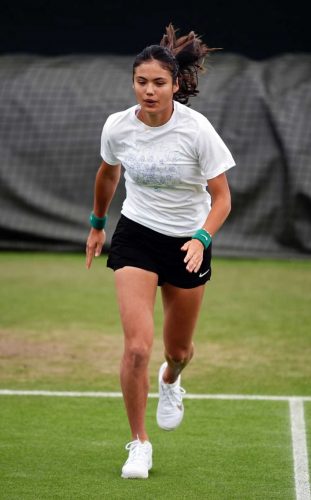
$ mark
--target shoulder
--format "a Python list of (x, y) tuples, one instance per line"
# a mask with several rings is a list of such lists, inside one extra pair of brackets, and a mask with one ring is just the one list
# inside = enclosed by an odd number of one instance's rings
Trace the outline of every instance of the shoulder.
[(196, 133), (201, 132), (206, 133), (210, 131), (214, 130), (214, 128), (208, 119), (201, 113), (189, 107), (178, 102), (175, 103), (179, 118), (179, 119), (183, 120), (189, 125), (196, 129)]
[(116, 128), (119, 128), (120, 124), (123, 123), (127, 123), (129, 119), (130, 121), (134, 115), (134, 111), (136, 107), (136, 105), (122, 111), (114, 113), (108, 116), (104, 125), (104, 128), (108, 131), (112, 131)]

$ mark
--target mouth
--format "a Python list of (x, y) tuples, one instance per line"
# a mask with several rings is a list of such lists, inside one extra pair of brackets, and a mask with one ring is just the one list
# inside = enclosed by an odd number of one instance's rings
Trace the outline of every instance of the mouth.
[(144, 102), (145, 104), (150, 105), (154, 105), (158, 102), (157, 101), (150, 99), (145, 99)]

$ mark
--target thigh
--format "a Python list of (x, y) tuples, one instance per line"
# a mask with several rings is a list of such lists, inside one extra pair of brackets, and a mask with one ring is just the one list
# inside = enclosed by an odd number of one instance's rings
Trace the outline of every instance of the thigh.
[(153, 314), (157, 288), (158, 278), (157, 274), (142, 269), (129, 266), (126, 266), (115, 271), (115, 279), (118, 303), (125, 337), (125, 343), (129, 342), (146, 347), (151, 346), (153, 337)]
[(111, 268), (115, 271), (124, 267), (131, 267), (138, 268), (158, 274), (159, 272), (154, 254), (154, 249), (158, 246), (154, 239), (155, 232), (121, 215), (112, 238), (107, 261), (107, 267)]
[(172, 352), (177, 349), (188, 350), (191, 344), (194, 331), (205, 289), (203, 285), (198, 287), (189, 289), (179, 288), (169, 284), (162, 285), (162, 296), (164, 311), (164, 328), (163, 333), (165, 346), (168, 351)]

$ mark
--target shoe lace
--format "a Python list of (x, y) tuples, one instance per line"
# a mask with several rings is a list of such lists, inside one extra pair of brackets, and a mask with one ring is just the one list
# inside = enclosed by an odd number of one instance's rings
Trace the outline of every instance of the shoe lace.
[(127, 462), (137, 460), (143, 460), (145, 455), (142, 443), (138, 440), (134, 440), (126, 444), (125, 449), (129, 452), (129, 456)]
[(177, 404), (177, 405), (182, 403), (182, 396), (186, 393), (185, 389), (178, 385), (174, 387), (175, 386), (171, 386), (167, 383), (164, 392), (163, 390), (163, 394), (164, 404), (168, 403), (173, 406)]

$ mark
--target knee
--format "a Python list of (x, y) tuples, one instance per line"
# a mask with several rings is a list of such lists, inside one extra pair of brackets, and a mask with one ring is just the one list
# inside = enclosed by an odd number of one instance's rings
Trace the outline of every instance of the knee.
[(150, 356), (150, 350), (149, 346), (145, 345), (129, 345), (125, 347), (124, 358), (129, 366), (133, 369), (144, 367), (148, 364)]

